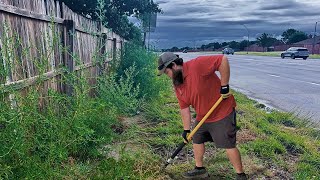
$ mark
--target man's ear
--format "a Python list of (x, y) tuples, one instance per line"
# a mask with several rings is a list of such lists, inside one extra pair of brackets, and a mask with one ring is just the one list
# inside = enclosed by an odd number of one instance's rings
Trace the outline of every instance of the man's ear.
[(172, 68), (176, 69), (177, 68), (177, 64), (174, 62), (172, 62), (173, 66), (172, 64)]

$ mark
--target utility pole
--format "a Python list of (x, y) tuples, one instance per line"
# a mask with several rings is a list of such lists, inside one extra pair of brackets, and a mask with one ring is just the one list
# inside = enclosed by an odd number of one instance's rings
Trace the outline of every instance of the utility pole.
[(314, 33), (313, 40), (313, 45), (312, 50), (312, 54), (314, 54), (315, 40), (316, 33), (317, 29), (317, 23), (318, 23), (316, 20)]
[(248, 36), (247, 45), (247, 53), (248, 55), (249, 43), (249, 31), (247, 27), (246, 28), (245, 24), (242, 24), (245, 28), (247, 31), (247, 38)]

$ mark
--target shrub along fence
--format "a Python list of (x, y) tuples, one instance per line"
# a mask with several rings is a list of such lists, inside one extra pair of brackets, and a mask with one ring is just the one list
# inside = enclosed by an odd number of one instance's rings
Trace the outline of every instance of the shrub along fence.
[[(105, 27), (99, 22), (94, 21), (75, 13), (63, 3), (53, 0), (0, 0), (0, 77), (0, 100), (9, 101), (14, 102), (14, 97), (10, 92), (17, 91), (23, 95), (28, 92), (28, 88), (36, 85), (37, 90), (44, 96), (51, 90), (72, 95), (74, 91), (71, 80), (63, 77), (73, 74), (84, 77), (90, 86), (95, 86), (98, 76), (107, 71), (108, 63), (117, 55), (116, 51), (122, 49), (125, 40)], [(89, 94), (94, 95), (93, 90)]]

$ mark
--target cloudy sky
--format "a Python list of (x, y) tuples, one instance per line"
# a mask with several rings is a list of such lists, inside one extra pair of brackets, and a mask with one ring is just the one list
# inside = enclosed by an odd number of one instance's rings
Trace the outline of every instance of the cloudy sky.
[[(219, 42), (235, 40), (239, 41), (247, 38), (247, 32), (243, 24), (248, 28), (249, 32), (250, 40), (254, 40), (258, 35), (264, 32), (277, 36), (281, 35), (283, 31), (289, 28), (294, 28), (310, 34), (314, 32), (315, 21), (320, 21), (320, 0), (153, 0), (159, 4), (164, 13), (158, 15), (157, 27), (155, 32), (150, 34), (150, 42), (158, 48), (170, 48), (174, 46), (181, 47), (188, 46), (192, 47), (217, 41)], [(318, 28), (320, 30), (320, 24)]]

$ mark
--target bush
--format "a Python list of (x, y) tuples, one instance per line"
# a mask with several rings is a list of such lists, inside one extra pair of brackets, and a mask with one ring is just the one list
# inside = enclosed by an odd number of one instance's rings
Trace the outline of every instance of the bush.
[(72, 98), (59, 94), (51, 92), (47, 98), (49, 100), (46, 108), (40, 110), (38, 103), (40, 96), (37, 91), (33, 90), (23, 97), (16, 94), (16, 100), (19, 106), (13, 109), (9, 103), (2, 103), (0, 111), (0, 123), (4, 128), (0, 129), (0, 168), (0, 177), (4, 178), (15, 179), (27, 178), (34, 179), (40, 179), (44, 177), (54, 177), (55, 172), (60, 171), (62, 164), (68, 163), (68, 158), (75, 158), (79, 160), (84, 160), (99, 157), (99, 149), (103, 144), (110, 143), (113, 137), (115, 136), (111, 126), (116, 123), (116, 117), (114, 111), (105, 104), (98, 100), (87, 98), (80, 101), (76, 98)]
[(138, 95), (140, 91), (139, 84), (134, 85), (134, 80), (137, 75), (136, 68), (134, 65), (123, 71), (125, 72), (120, 77), (116, 74), (112, 73), (102, 78), (100, 78), (99, 83), (98, 93), (100, 98), (107, 104), (114, 107), (119, 113), (128, 114), (135, 114), (139, 107), (142, 100), (138, 100)]
[(163, 85), (164, 83), (163, 79), (157, 76), (157, 58), (156, 54), (147, 51), (142, 47), (132, 43), (127, 43), (124, 47), (123, 56), (115, 62), (113, 62), (113, 68), (116, 73), (121, 77), (125, 77), (125, 71), (131, 67), (135, 66), (137, 70), (137, 74), (133, 80), (133, 86), (140, 86), (140, 91), (137, 98), (144, 98), (144, 97), (148, 100), (158, 96), (160, 91), (168, 86)]

